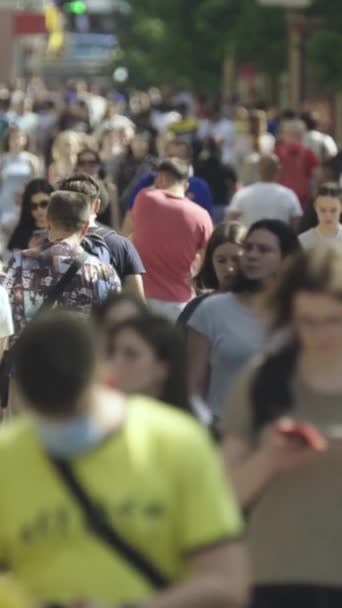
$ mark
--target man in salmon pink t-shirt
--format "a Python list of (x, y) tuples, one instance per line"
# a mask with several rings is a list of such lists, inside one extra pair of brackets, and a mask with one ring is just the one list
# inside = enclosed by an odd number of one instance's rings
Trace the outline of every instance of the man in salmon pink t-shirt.
[(144, 277), (145, 295), (152, 310), (160, 313), (175, 321), (183, 308), (192, 297), (191, 278), (191, 267), (196, 257), (203, 252), (213, 229), (212, 222), (208, 212), (185, 197), (189, 168), (185, 162), (171, 157), (160, 164), (154, 189), (144, 189), (138, 196), (132, 212), (133, 226), (133, 241), (141, 257), (146, 270)]

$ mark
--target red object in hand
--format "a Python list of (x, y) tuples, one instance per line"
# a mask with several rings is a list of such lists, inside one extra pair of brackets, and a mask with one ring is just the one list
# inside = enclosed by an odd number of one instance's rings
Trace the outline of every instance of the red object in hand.
[(275, 427), (278, 432), (290, 438), (302, 440), (305, 445), (310, 448), (317, 451), (323, 451), (327, 449), (327, 441), (317, 428), (311, 424), (307, 423), (300, 423), (290, 420), (282, 420), (277, 423)]

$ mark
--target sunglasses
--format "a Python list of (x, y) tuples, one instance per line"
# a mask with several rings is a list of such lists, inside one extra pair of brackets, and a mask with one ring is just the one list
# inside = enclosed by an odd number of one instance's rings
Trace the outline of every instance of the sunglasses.
[(318, 190), (318, 195), (323, 196), (340, 197), (342, 193), (342, 189), (338, 187), (321, 186)]
[(47, 199), (37, 203), (33, 202), (30, 205), (32, 211), (35, 211), (39, 209), (47, 209), (47, 208), (49, 204), (49, 200)]

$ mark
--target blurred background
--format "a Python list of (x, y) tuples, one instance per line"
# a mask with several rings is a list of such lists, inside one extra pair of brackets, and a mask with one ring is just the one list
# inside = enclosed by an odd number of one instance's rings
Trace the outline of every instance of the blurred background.
[(196, 91), (198, 95), (218, 97), (227, 103), (237, 100), (243, 104), (318, 111), (322, 125), (342, 142), (342, 74), (340, 68), (342, 56), (342, 21), (341, 0), (161, 0), (0, 0), (0, 81), (4, 84), (19, 78), (29, 79), (41, 77), (52, 87), (74, 78), (91, 80), (95, 85), (124, 91), (158, 86), (163, 91), (173, 90)]

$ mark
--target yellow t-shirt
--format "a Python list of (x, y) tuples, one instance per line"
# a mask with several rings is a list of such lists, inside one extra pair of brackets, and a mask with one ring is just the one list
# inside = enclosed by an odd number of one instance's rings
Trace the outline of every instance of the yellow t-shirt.
[[(238, 535), (242, 532), (242, 521), (230, 488), (226, 486), (216, 452), (205, 431), (187, 415), (143, 397), (136, 397), (129, 401), (127, 417), (121, 429), (97, 447), (73, 460), (74, 471), (87, 492), (105, 509), (113, 524), (123, 537), (138, 549), (174, 581), (186, 576), (186, 552)], [(64, 602), (85, 598), (116, 602), (145, 600), (153, 593), (152, 586), (123, 559), (86, 530), (81, 510), (45, 456), (29, 419), (24, 418), (15, 422), (0, 432), (0, 561), (6, 563), (16, 576), (37, 599)]]

